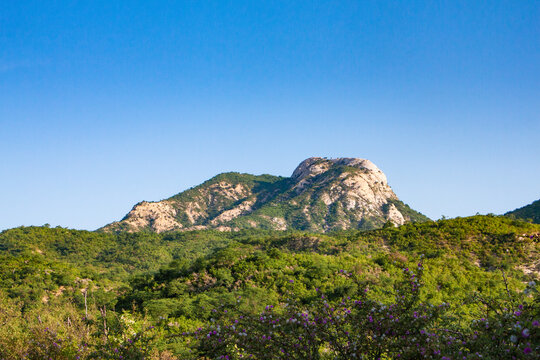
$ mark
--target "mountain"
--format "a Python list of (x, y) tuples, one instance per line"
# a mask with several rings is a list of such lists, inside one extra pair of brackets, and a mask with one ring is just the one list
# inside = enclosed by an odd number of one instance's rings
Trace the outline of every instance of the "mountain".
[(385, 174), (369, 160), (354, 158), (340, 158), (332, 159), (313, 157), (302, 161), (289, 178), (266, 175), (258, 176), (231, 172), (218, 175), (200, 185), (158, 202), (140, 202), (120, 221), (109, 224), (100, 230), (107, 231), (143, 231), (162, 232), (176, 230), (185, 231), (207, 229), (215, 229), (225, 231), (252, 228), (283, 230), (289, 229), (322, 232), (344, 229), (370, 229), (381, 227), (389, 221), (395, 225), (400, 225), (410, 221), (425, 221), (430, 219), (401, 202), (388, 184)]
[(540, 199), (530, 204), (514, 210), (506, 213), (505, 216), (526, 220), (532, 220), (533, 223), (540, 224)]

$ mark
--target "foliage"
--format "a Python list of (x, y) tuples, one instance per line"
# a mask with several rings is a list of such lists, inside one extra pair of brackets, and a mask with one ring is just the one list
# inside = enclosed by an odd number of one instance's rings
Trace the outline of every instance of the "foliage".
[[(395, 287), (395, 300), (389, 305), (368, 298), (368, 290), (360, 287), (355, 298), (347, 297), (336, 303), (328, 302), (324, 294), (307, 306), (296, 303), (284, 303), (279, 312), (272, 306), (267, 306), (263, 312), (257, 315), (243, 314), (235, 318), (220, 321), (186, 335), (192, 338), (197, 357), (207, 359), (234, 359), (249, 358), (262, 360), (279, 359), (403, 359), (499, 359), (503, 358), (532, 359), (540, 357), (539, 300), (537, 293), (534, 300), (528, 300), (521, 294), (514, 293), (504, 300), (486, 302), (480, 299), (474, 304), (483, 310), (487, 304), (488, 313), (485, 318), (474, 320), (470, 327), (459, 327), (450, 321), (450, 307), (446, 303), (436, 306), (420, 302), (419, 289), (422, 285), (423, 264), (419, 263), (414, 272), (407, 268), (403, 269), (404, 279)], [(531, 283), (528, 289), (536, 292), (535, 284)]]
[[(477, 359), (476, 351), (486, 358), (501, 358), (500, 349), (517, 358), (533, 358), (538, 355), (538, 296), (534, 286), (524, 285), (539, 278), (534, 267), (539, 258), (540, 226), (506, 217), (476, 216), (411, 224), (370, 231), (342, 231), (324, 234), (262, 230), (246, 230), (235, 232), (201, 231), (164, 233), (123, 233), (113, 234), (44, 227), (21, 227), (0, 232), (0, 359), (41, 359), (47, 356), (54, 359), (93, 358), (116, 359), (168, 359), (223, 355), (232, 358), (244, 351), (260, 358), (270, 354), (304, 358), (367, 358), (379, 356), (389, 358), (457, 358), (460, 350), (467, 359)], [(217, 329), (218, 323), (225, 337), (220, 344), (199, 337)], [(180, 336), (184, 332), (198, 337)], [(420, 281), (412, 280), (412, 272)]]
[(508, 216), (512, 218), (519, 219), (532, 222), (540, 225), (540, 200), (537, 200), (532, 203), (523, 207), (516, 209), (505, 214), (505, 216)]

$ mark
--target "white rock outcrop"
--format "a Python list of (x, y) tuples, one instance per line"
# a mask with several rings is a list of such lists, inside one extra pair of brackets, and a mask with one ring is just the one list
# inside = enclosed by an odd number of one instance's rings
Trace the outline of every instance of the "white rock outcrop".
[(327, 231), (336, 229), (365, 228), (366, 223), (370, 226), (381, 226), (387, 221), (400, 225), (412, 219), (408, 216), (415, 212), (407, 209), (407, 215), (400, 211), (404, 206), (388, 184), (386, 176), (377, 166), (367, 159), (353, 158), (340, 158), (332, 159), (317, 157), (312, 157), (301, 162), (293, 172), (291, 178), (281, 178), (268, 175), (258, 177), (248, 174), (230, 173), (222, 174), (194, 188), (162, 201), (154, 202), (142, 202), (133, 207), (123, 220), (108, 225), (102, 229), (108, 231), (132, 231), (149, 230), (157, 232), (176, 230), (186, 231), (212, 228), (223, 231), (228, 231), (252, 227), (272, 228), (276, 230), (295, 229), (318, 231)]

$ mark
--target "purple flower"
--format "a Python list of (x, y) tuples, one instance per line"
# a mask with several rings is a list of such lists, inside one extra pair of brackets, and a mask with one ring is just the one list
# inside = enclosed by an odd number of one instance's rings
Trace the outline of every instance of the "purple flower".
[(527, 348), (524, 348), (523, 352), (526, 354), (528, 354), (532, 352), (532, 349), (529, 347), (525, 347)]

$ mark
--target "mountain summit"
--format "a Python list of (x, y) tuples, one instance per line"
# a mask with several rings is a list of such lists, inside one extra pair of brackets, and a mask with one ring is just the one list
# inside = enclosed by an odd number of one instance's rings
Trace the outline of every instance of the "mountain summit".
[(369, 160), (354, 158), (340, 158), (332, 159), (313, 157), (302, 161), (289, 178), (266, 175), (257, 176), (232, 172), (218, 175), (200, 185), (158, 202), (140, 202), (120, 221), (109, 224), (100, 230), (107, 231), (152, 231), (156, 232), (213, 229), (225, 231), (252, 228), (283, 230), (290, 229), (324, 232), (343, 229), (371, 229), (383, 226), (388, 220), (397, 225), (410, 221), (424, 221), (429, 219), (401, 202), (388, 184), (385, 174)]

